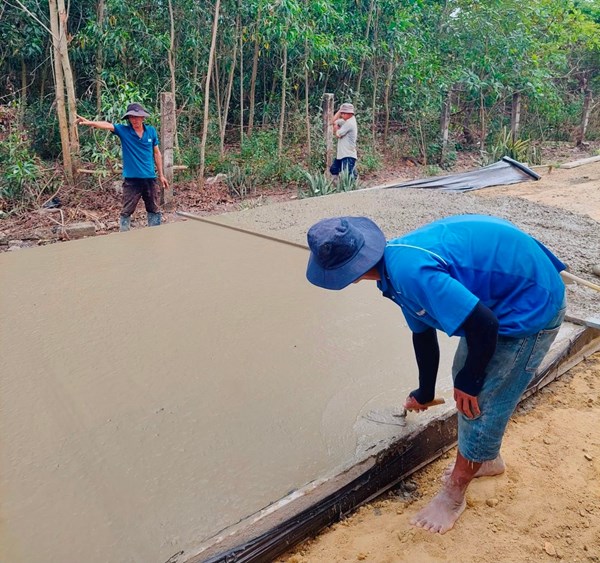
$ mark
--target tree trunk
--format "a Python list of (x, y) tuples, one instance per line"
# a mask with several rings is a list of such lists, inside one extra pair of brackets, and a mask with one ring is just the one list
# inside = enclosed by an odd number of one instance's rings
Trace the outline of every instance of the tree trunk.
[(259, 54), (259, 32), (258, 32), (260, 21), (260, 17), (261, 13), (259, 8), (256, 25), (253, 61), (250, 88), (250, 102), (247, 133), (248, 138), (252, 135), (254, 122), (255, 108), (255, 93)]
[(480, 125), (481, 129), (480, 140), (480, 151), (482, 154), (485, 152), (486, 136), (486, 131), (485, 100), (482, 89), (480, 92)]
[(305, 117), (307, 140), (307, 147), (306, 162), (308, 166), (310, 162), (312, 149), (311, 146), (311, 127), (310, 116), (309, 93), (309, 73), (308, 69), (309, 51), (308, 40), (305, 40), (305, 70), (304, 74), (305, 106)]
[(375, 63), (374, 66), (373, 89), (372, 96), (372, 120), (371, 129), (373, 144), (376, 140), (377, 112), (377, 95), (378, 75), (378, 71), (377, 66)]
[(204, 183), (205, 155), (208, 128), (209, 110), (209, 103), (211, 72), (213, 67), (213, 62), (215, 50), (219, 14), (220, 0), (216, 0), (215, 3), (210, 50), (205, 84), (204, 101), (204, 117), (200, 151), (199, 187), (203, 187)]
[(69, 185), (73, 185), (73, 166), (71, 158), (71, 149), (69, 135), (69, 128), (66, 109), (65, 98), (63, 68), (61, 62), (61, 56), (59, 42), (60, 33), (57, 0), (49, 0), (49, 10), (53, 49), (52, 54), (54, 70), (56, 103), (63, 158), (64, 171), (66, 180)]
[(516, 92), (513, 93), (511, 110), (511, 137), (513, 144), (516, 142), (519, 136), (519, 132), (521, 116), (521, 93)]
[(21, 57), (21, 79), (20, 98), (19, 117), (22, 124), (24, 116), (27, 100), (27, 65), (24, 57)]
[[(240, 74), (239, 72), (240, 87), (240, 149), (242, 148), (244, 136), (244, 70), (243, 47), (243, 33), (240, 33), (239, 35), (240, 47)], [(241, 0), (238, 4), (238, 12), (241, 12)]]
[[(39, 96), (40, 103), (44, 100), (45, 96), (45, 92), (47, 75), (47, 71), (48, 65), (43, 65), (41, 71), (40, 81)], [(49, 59), (50, 57), (52, 48), (49, 44), (48, 55)]]
[(79, 167), (79, 144), (78, 129), (76, 121), (77, 117), (77, 112), (75, 91), (73, 74), (69, 59), (67, 39), (68, 33), (67, 23), (68, 19), (64, 0), (57, 0), (60, 33), (59, 38), (59, 46), (63, 71), (63, 75), (67, 97), (68, 113), (69, 135), (73, 172)]
[[(365, 36), (365, 42), (368, 42), (374, 6), (374, 0), (370, 0), (370, 4), (369, 8), (367, 24)], [(360, 96), (360, 90), (363, 74), (364, 72), (365, 58), (362, 56), (360, 69), (357, 81), (356, 89), (356, 93)]]
[(287, 62), (288, 50), (287, 41), (285, 41), (283, 48), (283, 55), (282, 78), (281, 101), (278, 147), (278, 158), (281, 159), (283, 150), (283, 137), (285, 121), (286, 96), (287, 84)]
[(215, 100), (217, 112), (217, 116), (219, 129), (219, 134), (221, 134), (223, 129), (222, 118), (221, 120), (222, 111), (220, 89), (219, 70), (217, 58), (215, 55), (214, 60), (213, 84), (215, 95)]
[[(222, 121), (223, 125), (221, 130), (220, 141), (220, 156), (221, 160), (224, 159), (225, 152), (224, 149), (225, 139), (228, 117), (228, 112), (231, 96), (237, 58), (237, 37), (234, 43), (233, 52), (231, 60), (231, 64), (223, 110)], [(236, 34), (239, 33), (240, 27), (240, 17), (238, 13), (236, 24)]]
[(174, 128), (174, 145), (177, 150), (178, 148), (178, 142), (176, 118), (176, 79), (175, 75), (176, 63), (175, 36), (175, 25), (173, 8), (172, 4), (172, 0), (169, 0), (168, 5), (170, 21), (170, 43), (168, 51), (168, 62), (170, 73), (170, 77), (173, 111), (173, 118), (175, 119)]
[(577, 146), (580, 146), (584, 144), (590, 116), (592, 107), (593, 97), (593, 93), (591, 88), (587, 84), (584, 93), (584, 99), (581, 123), (580, 128), (578, 134), (577, 142)]
[[(372, 139), (374, 144), (376, 140), (377, 107), (376, 103), (377, 101), (377, 95), (378, 73), (379, 68), (377, 61), (374, 56), (372, 60), (372, 65), (374, 69), (373, 88), (372, 105)], [(374, 33), (373, 44), (376, 45), (378, 40), (379, 7), (377, 7), (375, 15), (374, 28)]]
[(326, 174), (332, 161), (333, 153), (333, 128), (331, 124), (331, 120), (333, 116), (334, 101), (334, 97), (333, 93), (325, 93), (323, 97), (322, 108), (323, 128), (323, 132), (325, 144), (325, 172)]
[(388, 65), (388, 73), (386, 79), (384, 95), (385, 118), (383, 140), (385, 146), (387, 141), (389, 126), (390, 111), (389, 104), (391, 85), (393, 79), (393, 75), (395, 67), (395, 62), (393, 54)]
[(440, 167), (444, 165), (446, 160), (448, 144), (450, 119), (451, 107), (452, 89), (451, 87), (446, 94), (442, 102), (442, 108), (440, 125), (441, 135), (441, 146), (439, 160)]
[[(101, 115), (102, 105), (101, 95), (102, 93), (102, 74), (104, 57), (102, 39), (99, 42), (96, 54), (96, 65), (95, 69), (96, 75), (95, 83), (97, 115)], [(100, 31), (101, 38), (103, 37), (104, 31), (104, 22), (105, 0), (98, 0), (97, 11), (97, 25)]]

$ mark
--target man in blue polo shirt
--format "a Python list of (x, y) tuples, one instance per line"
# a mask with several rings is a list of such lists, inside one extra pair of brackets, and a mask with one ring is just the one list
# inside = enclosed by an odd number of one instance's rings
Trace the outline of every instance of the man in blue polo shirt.
[(115, 124), (104, 121), (92, 121), (79, 116), (76, 123), (83, 125), (110, 131), (119, 137), (122, 147), (123, 169), (123, 205), (120, 217), (120, 231), (126, 231), (130, 230), (130, 219), (141, 197), (144, 201), (147, 213), (148, 226), (156, 226), (161, 224), (161, 216), (159, 208), (159, 190), (156, 183), (156, 169), (160, 183), (164, 188), (168, 188), (168, 183), (163, 173), (162, 157), (158, 147), (159, 143), (156, 129), (149, 125), (144, 124), (144, 119), (150, 115), (145, 110), (139, 103), (128, 104), (128, 108), (122, 119), (129, 121), (127, 125)]
[(404, 405), (409, 410), (424, 410), (433, 404), (439, 362), (437, 330), (461, 337), (452, 368), (454, 392), (458, 413), (458, 448), (456, 462), (446, 472), (443, 488), (434, 499), (411, 520), (412, 525), (443, 534), (451, 528), (464, 510), (466, 489), (474, 477), (496, 475), (506, 470), (499, 450), (508, 420), (556, 336), (565, 314), (565, 289), (559, 272), (566, 268), (545, 246), (507, 221), (489, 216), (464, 215), (449, 217), (426, 225), (399, 238), (387, 241), (378, 226), (366, 217), (344, 217), (321, 220), (308, 231), (308, 241), (311, 251), (306, 276), (311, 283), (327, 289), (338, 290), (360, 280), (375, 280), (383, 295), (399, 305), (412, 332), (419, 375), (419, 387), (410, 393)]

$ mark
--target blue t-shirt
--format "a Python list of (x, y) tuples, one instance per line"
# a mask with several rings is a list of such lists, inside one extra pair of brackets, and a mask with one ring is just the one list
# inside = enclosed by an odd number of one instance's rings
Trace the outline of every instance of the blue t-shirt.
[(465, 336), (459, 328), (480, 301), (494, 312), (499, 322), (499, 335), (522, 337), (539, 332), (556, 314), (563, 302), (565, 287), (559, 274), (566, 266), (542, 244), (507, 221), (493, 217), (473, 215), (462, 215), (439, 220), (387, 243), (380, 269), (383, 278), (378, 284), (383, 294), (401, 306), (407, 322), (412, 332), (423, 332), (432, 326), (450, 335)]
[(143, 124), (144, 131), (141, 139), (130, 125), (114, 124), (114, 129), (113, 133), (120, 138), (122, 147), (123, 169), (123, 178), (156, 178), (154, 158), (154, 147), (159, 145), (156, 129), (152, 126)]

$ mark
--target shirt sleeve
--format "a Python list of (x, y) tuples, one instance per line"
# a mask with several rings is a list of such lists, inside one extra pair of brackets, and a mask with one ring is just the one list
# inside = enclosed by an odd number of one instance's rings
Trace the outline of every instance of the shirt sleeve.
[(156, 129), (154, 127), (153, 129), (153, 143), (152, 141), (153, 146), (159, 146), (159, 141)]
[(401, 288), (408, 300), (409, 311), (413, 308), (412, 314), (405, 312), (405, 316), (410, 327), (413, 332), (423, 332), (428, 327), (427, 318), (431, 317), (435, 320), (446, 334), (453, 337), (480, 300), (476, 296), (438, 264), (434, 264), (403, 268), (401, 280), (393, 280), (396, 287)]
[(113, 124), (114, 129), (110, 132), (120, 138), (121, 138), (123, 129), (125, 126), (121, 124)]
[(340, 120), (341, 121), (343, 122), (339, 127), (337, 131), (337, 135), (338, 137), (342, 137), (344, 136), (350, 131), (351, 127), (346, 120), (342, 119), (338, 120), (338, 125)]

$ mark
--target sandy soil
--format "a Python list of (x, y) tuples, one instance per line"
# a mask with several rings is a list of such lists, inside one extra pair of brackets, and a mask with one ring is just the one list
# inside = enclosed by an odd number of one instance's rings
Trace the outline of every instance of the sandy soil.
[[(288, 563), (333, 563), (345, 561), (371, 561), (379, 563), (425, 563), (494, 561), (500, 563), (553, 561), (557, 559), (570, 562), (600, 561), (600, 438), (597, 430), (600, 419), (600, 353), (596, 353), (520, 406), (509, 425), (503, 447), (507, 470), (502, 476), (476, 479), (467, 491), (468, 507), (453, 530), (443, 536), (412, 527), (408, 520), (435, 495), (440, 486), (439, 475), (455, 456), (454, 450), (419, 472), (383, 498), (361, 508), (351, 516), (276, 561)], [(532, 208), (531, 226), (537, 222), (547, 227), (556, 216), (548, 213), (548, 208), (554, 208), (571, 222), (573, 213), (600, 221), (600, 162), (569, 170), (559, 169), (544, 173), (543, 181), (481, 190), (476, 195), (493, 212), (506, 207), (505, 198), (530, 201), (541, 206)], [(582, 248), (587, 242), (595, 247), (600, 236), (600, 224), (577, 242)], [(591, 293), (585, 293), (589, 313), (599, 315), (600, 307)], [(567, 255), (574, 259), (578, 251), (568, 251)], [(588, 275), (589, 280), (600, 284), (600, 279)], [(600, 263), (600, 255), (595, 251), (596, 260)]]

